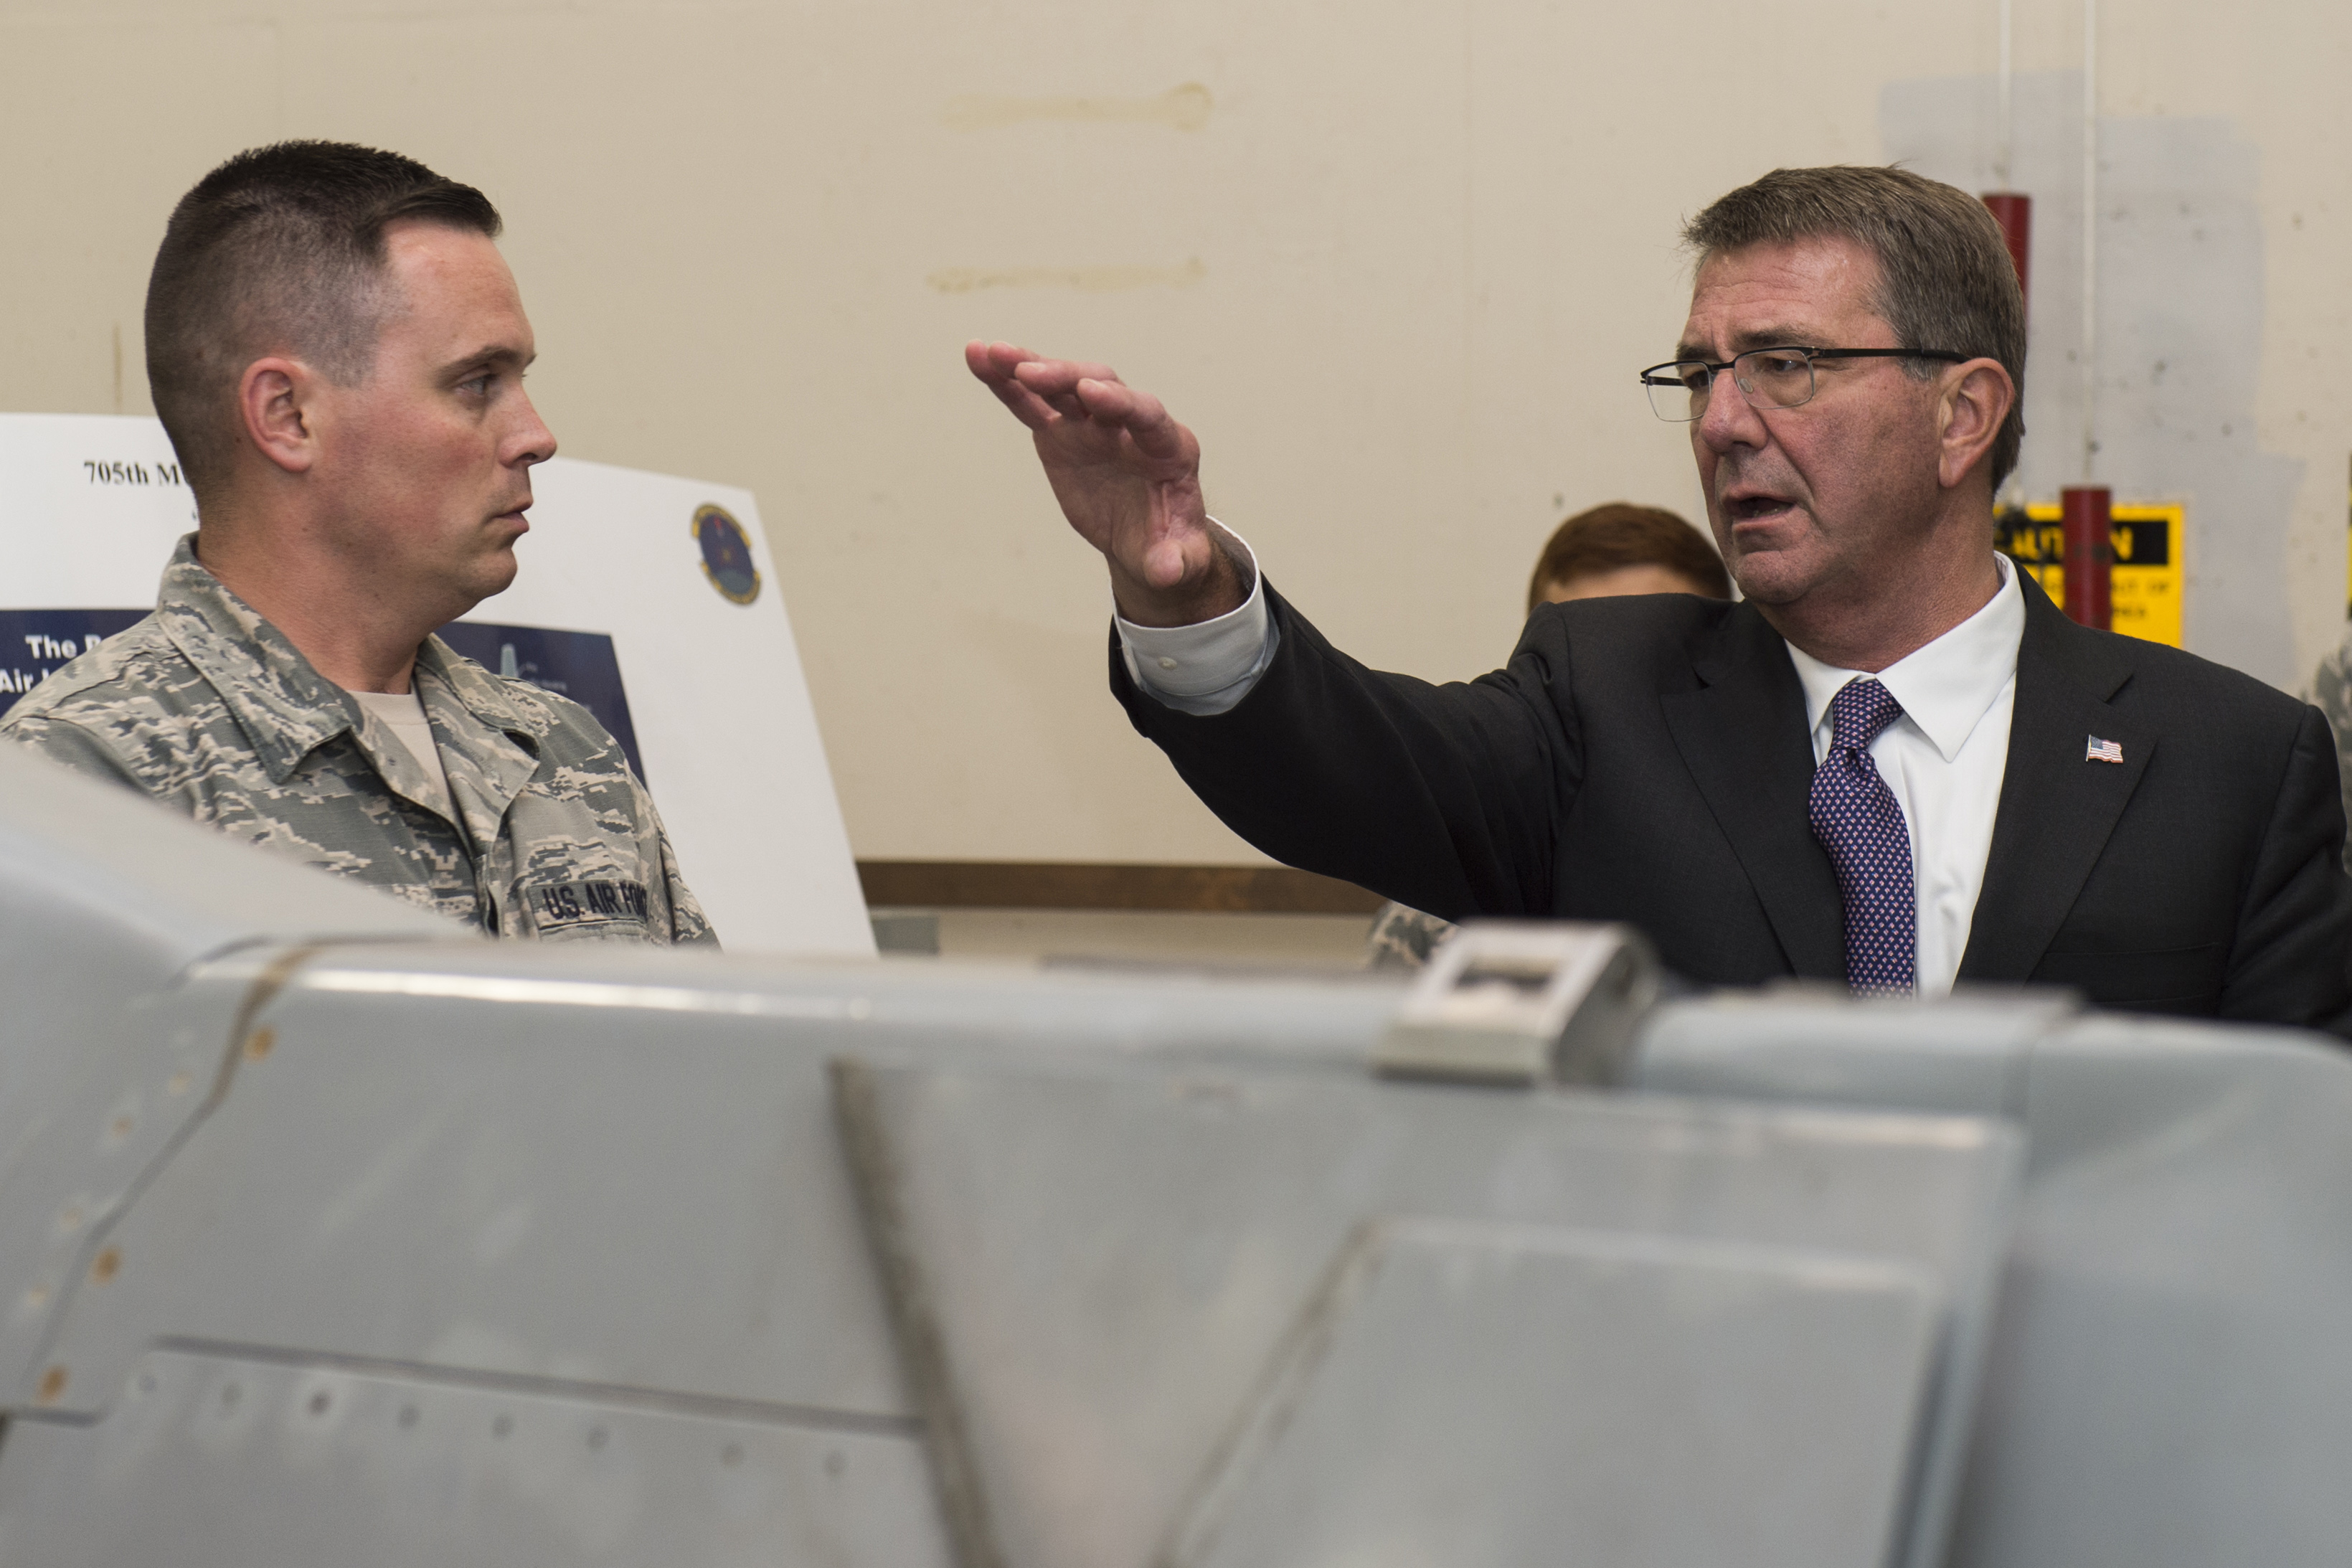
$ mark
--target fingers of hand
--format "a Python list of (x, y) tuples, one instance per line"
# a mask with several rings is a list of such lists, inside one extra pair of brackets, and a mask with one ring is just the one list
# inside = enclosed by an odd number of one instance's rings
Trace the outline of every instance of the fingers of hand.
[(1154, 465), (1188, 464), (1196, 460), (1197, 450), (1188, 431), (1171, 417), (1159, 398), (1117, 382), (1088, 378), (1079, 381), (1073, 389), (1076, 408), (1063, 408), (1064, 413), (1082, 413), (1099, 427), (1121, 431), (1139, 456)]
[(1032, 431), (1042, 432), (1057, 421), (1057, 412), (1044, 400), (1015, 381), (990, 381), (990, 390)]
[(1122, 388), (1128, 395), (1128, 407), (1121, 421), (1141, 455), (1157, 462), (1185, 461), (1191, 458), (1187, 450), (1191, 438), (1185, 428), (1170, 416), (1162, 403), (1153, 395)]
[(1098, 363), (1047, 359), (1028, 355), (1022, 358), (1015, 368), (1024, 382), (1041, 391), (1066, 391), (1080, 380), (1094, 380), (1116, 384), (1120, 379), (1111, 367)]
[(1026, 352), (1012, 344), (974, 340), (965, 344), (964, 356), (968, 370), (997, 396), (1017, 418), (1034, 432), (1053, 422), (1055, 412), (1014, 379), (1018, 364), (1028, 356)]
[(1078, 415), (1106, 427), (1130, 426), (1141, 404), (1150, 401), (1147, 395), (1137, 393), (1113, 378), (1085, 377), (1073, 384), (1070, 395)]
[(1106, 366), (1072, 362), (1032, 359), (1019, 363), (1015, 372), (1022, 385), (1029, 389), (1064, 416), (1075, 419), (1087, 419), (1093, 413), (1077, 391), (1081, 384), (1089, 381), (1111, 386), (1119, 384), (1115, 372)]
[(1191, 434), (1170, 416), (1159, 398), (1127, 386), (1108, 365), (1039, 358), (1014, 344), (975, 341), (966, 345), (967, 366), (1030, 428), (1043, 433), (1058, 419), (1088, 423), (1100, 431), (1125, 431), (1140, 455), (1154, 463), (1190, 461)]
[(1034, 360), (1038, 357), (1024, 348), (1000, 341), (972, 340), (965, 345), (966, 364), (974, 375), (985, 381), (997, 381), (1012, 378), (1022, 363)]

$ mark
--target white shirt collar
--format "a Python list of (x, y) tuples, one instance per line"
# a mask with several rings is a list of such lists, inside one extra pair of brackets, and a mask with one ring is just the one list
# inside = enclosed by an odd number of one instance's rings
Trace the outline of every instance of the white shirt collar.
[[(2014, 676), (2026, 613), (2012, 563), (1996, 552), (1995, 561), (2002, 581), (1992, 598), (1975, 615), (1875, 675), (1947, 762), (1953, 761), (1975, 728)], [(1831, 722), (1828, 708), (1838, 690), (1864, 672), (1832, 668), (1790, 644), (1789, 651), (1804, 690), (1810, 729), (1818, 731)]]

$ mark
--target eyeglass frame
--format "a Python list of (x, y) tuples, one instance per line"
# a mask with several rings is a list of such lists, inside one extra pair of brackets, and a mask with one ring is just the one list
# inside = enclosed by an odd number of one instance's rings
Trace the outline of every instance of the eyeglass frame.
[[(1688, 359), (1663, 362), (1642, 370), (1639, 379), (1643, 387), (1670, 386), (1691, 390), (1682, 378), (1659, 378), (1655, 373), (1687, 364), (1699, 364), (1709, 372), (1707, 387), (1697, 389), (1700, 395), (1711, 390), (1713, 380), (1749, 355), (1777, 353), (1794, 353), (1803, 356), (1815, 389), (1799, 404), (1759, 405), (1750, 401), (1750, 408), (1791, 409), (1807, 405), (1818, 393), (1818, 379), (1811, 377), (1812, 361), (1822, 359), (1877, 358), (1914, 358), (1959, 364), (1982, 356), (1963, 354), (1955, 351), (1901, 348), (1831, 349), (1795, 344), (1773, 344), (1746, 350), (1726, 362)], [(1652, 409), (1664, 423), (1692, 423), (1705, 416), (1702, 413), (1674, 418), (1659, 411), (1653, 397)], [(1746, 388), (1739, 388), (1743, 400), (1747, 400)]]

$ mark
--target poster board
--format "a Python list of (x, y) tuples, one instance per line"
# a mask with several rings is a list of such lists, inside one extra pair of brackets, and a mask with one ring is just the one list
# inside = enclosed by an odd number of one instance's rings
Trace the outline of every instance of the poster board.
[[(2111, 582), (2112, 630), (2175, 647), (2182, 647), (2182, 619), (2184, 506), (2177, 503), (2114, 503), (2110, 512), (2114, 559)], [(2031, 574), (2054, 603), (2063, 604), (2063, 542), (2059, 503), (2027, 506), (2022, 525), (2013, 510), (1997, 520), (1997, 546)]]
[[(870, 955), (873, 938), (776, 572), (751, 494), (739, 489), (559, 458), (535, 468), (531, 531), (517, 547), (522, 569), (514, 586), (456, 625), (448, 639), (469, 658), (573, 697), (597, 713), (639, 763), (669, 831), (686, 877), (730, 951)], [(176, 540), (194, 525), (194, 508), (162, 426), (150, 417), (0, 414), (0, 711), (68, 659), (145, 615)]]

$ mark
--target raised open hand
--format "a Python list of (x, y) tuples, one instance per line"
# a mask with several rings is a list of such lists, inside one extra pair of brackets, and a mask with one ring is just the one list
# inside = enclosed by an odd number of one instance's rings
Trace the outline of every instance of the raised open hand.
[(1213, 535), (1199, 487), (1199, 444), (1155, 397), (1126, 386), (1108, 367), (1041, 358), (1012, 344), (973, 342), (966, 346), (967, 365), (1029, 429), (1053, 489), (1074, 530), (1106, 555), (1119, 611), (1139, 625), (1190, 625), (1233, 610), (1247, 596), (1240, 573)]

